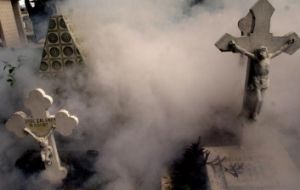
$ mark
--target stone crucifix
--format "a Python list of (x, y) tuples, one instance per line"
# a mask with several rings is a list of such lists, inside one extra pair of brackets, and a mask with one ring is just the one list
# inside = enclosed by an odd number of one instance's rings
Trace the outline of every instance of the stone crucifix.
[(41, 158), (45, 165), (46, 171), (51, 175), (50, 173), (54, 174), (58, 178), (63, 179), (67, 174), (67, 169), (62, 166), (57, 149), (53, 131), (56, 130), (63, 135), (67, 136), (71, 134), (76, 125), (78, 125), (78, 118), (69, 114), (67, 110), (62, 110), (58, 111), (55, 115), (50, 115), (48, 111), (53, 102), (52, 97), (45, 94), (44, 90), (40, 89), (35, 89), (29, 93), (29, 96), (25, 100), (24, 106), (30, 111), (32, 116), (28, 116), (23, 112), (21, 111), (14, 113), (5, 125), (8, 130), (14, 133), (19, 137), (24, 137), (26, 134), (31, 136), (39, 143), (41, 150)]
[(300, 46), (300, 39), (296, 33), (291, 33), (284, 36), (274, 36), (270, 31), (270, 24), (274, 9), (272, 5), (266, 0), (259, 0), (250, 10), (247, 16), (240, 20), (238, 25), (243, 37), (234, 37), (229, 34), (226, 34), (215, 44), (218, 49), (223, 52), (230, 51), (236, 53), (241, 53), (249, 58), (246, 83), (244, 102), (242, 114), (248, 118), (255, 120), (261, 109), (265, 90), (269, 87), (269, 74), (270, 60), (283, 52), (290, 54), (290, 55), (296, 52)]

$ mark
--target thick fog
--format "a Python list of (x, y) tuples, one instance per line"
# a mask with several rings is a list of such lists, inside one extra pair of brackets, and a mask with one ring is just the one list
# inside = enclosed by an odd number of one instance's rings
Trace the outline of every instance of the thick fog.
[[(87, 78), (77, 77), (76, 81), (84, 84), (85, 88), (80, 92), (72, 90), (72, 83), (48, 82), (39, 78), (36, 73), (41, 55), (37, 52), (25, 51), (21, 65), (15, 72), (16, 82), (12, 87), (6, 82), (7, 72), (1, 71), (1, 97), (2, 95), (0, 118), (4, 121), (15, 111), (22, 108), (22, 100), (30, 90), (39, 87), (45, 88), (47, 93), (54, 95), (53, 86), (60, 86), (64, 91), (63, 97), (53, 100), (60, 103), (52, 108), (52, 113), (63, 106), (79, 117), (80, 123), (75, 135), (76, 141), (63, 146), (68, 149), (85, 149), (90, 148), (98, 150), (100, 155), (95, 167), (99, 174), (88, 183), (102, 183), (105, 190), (125, 190), (140, 189), (147, 190), (159, 188), (162, 171), (175, 159), (179, 157), (186, 146), (196, 141), (199, 136), (205, 136), (211, 127), (233, 129), (242, 105), (246, 71), (246, 64), (241, 63), (239, 54), (222, 53), (213, 45), (225, 32), (236, 36), (240, 35), (237, 25), (238, 20), (246, 15), (256, 0), (218, 0), (196, 1), (176, 0), (109, 0), (69, 0), (60, 5), (60, 12), (69, 18), (73, 32), (82, 47), (86, 58)], [(293, 155), (294, 161), (300, 165), (299, 149), (295, 148), (300, 143), (296, 140), (300, 132), (298, 127), (300, 106), (299, 101), (300, 88), (298, 84), (300, 80), (298, 59), (300, 58), (300, 53), (296, 52), (293, 56), (284, 54), (271, 61), (271, 84), (266, 95), (262, 113), (256, 126), (263, 129), (248, 132), (256, 138), (245, 137), (247, 145), (257, 146), (257, 138), (263, 143), (269, 138), (260, 134), (266, 134), (270, 131), (274, 131), (275, 136)], [(19, 185), (39, 189), (42, 181), (38, 176), (25, 180), (20, 172), (14, 168), (14, 161), (29, 147), (38, 147), (30, 138), (19, 139), (8, 132), (1, 125), (0, 166), (0, 189), (18, 189)], [(274, 35), (283, 35), (292, 31), (300, 33), (298, 23), (300, 4), (297, 0), (272, 0), (271, 2), (276, 9), (271, 25), (271, 30)], [(3, 53), (0, 60), (16, 65), (18, 61), (14, 55)]]

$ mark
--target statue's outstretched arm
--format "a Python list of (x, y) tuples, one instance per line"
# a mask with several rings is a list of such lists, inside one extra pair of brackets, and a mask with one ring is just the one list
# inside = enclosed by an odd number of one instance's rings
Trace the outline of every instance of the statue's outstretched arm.
[(53, 131), (56, 127), (57, 126), (52, 126), (50, 130), (46, 136), (47, 138), (51, 135)]
[(29, 129), (28, 128), (24, 128), (24, 131), (31, 135), (35, 140), (40, 141), (39, 137), (38, 137)]
[(273, 58), (279, 55), (283, 52), (291, 46), (289, 45), (292, 45), (293, 44), (295, 40), (293, 39), (289, 39), (279, 50), (275, 52), (270, 54), (270, 57)]
[(252, 53), (243, 48), (238, 45), (237, 45), (235, 41), (231, 41), (229, 42), (229, 46), (233, 51), (234, 52), (238, 52), (245, 55), (250, 58), (252, 59), (256, 59), (256, 56)]

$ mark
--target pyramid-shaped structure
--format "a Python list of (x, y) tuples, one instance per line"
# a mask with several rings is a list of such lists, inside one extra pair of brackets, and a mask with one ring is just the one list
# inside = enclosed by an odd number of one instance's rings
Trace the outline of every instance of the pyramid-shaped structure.
[(84, 63), (83, 57), (79, 49), (79, 47), (68, 26), (63, 16), (61, 15), (58, 15), (50, 17), (48, 27), (48, 32), (46, 36), (40, 67), (39, 69), (42, 74), (49, 74), (51, 75), (61, 73), (69, 68), (73, 67), (77, 65), (83, 65)]

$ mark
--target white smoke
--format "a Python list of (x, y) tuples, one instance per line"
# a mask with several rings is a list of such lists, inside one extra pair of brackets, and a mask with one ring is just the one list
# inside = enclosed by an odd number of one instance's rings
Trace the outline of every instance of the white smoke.
[[(74, 32), (81, 44), (87, 57), (88, 77), (85, 91), (80, 94), (69, 90), (68, 84), (62, 83), (62, 87), (68, 90), (61, 104), (80, 117), (79, 136), (82, 143), (67, 145), (73, 148), (81, 148), (92, 147), (100, 151), (100, 158), (96, 166), (101, 176), (96, 181), (103, 184), (104, 188), (108, 190), (151, 189), (158, 188), (160, 178), (163, 168), (167, 167), (174, 158), (178, 157), (184, 147), (205, 133), (213, 125), (230, 128), (232, 123), (228, 118), (233, 118), (238, 115), (241, 108), (246, 70), (246, 65), (239, 64), (239, 56), (228, 53), (222, 53), (213, 45), (225, 32), (239, 36), (237, 25), (238, 20), (246, 15), (249, 9), (256, 1), (237, 0), (223, 1), (214, 0), (206, 1), (192, 8), (183, 0), (156, 0), (152, 1), (142, 0), (87, 0), (89, 1), (73, 0), (65, 3), (61, 9), (61, 13), (66, 13), (72, 23)], [(299, 120), (297, 114), (300, 108), (296, 100), (300, 92), (297, 84), (300, 78), (297, 72), (299, 67), (296, 63), (299, 56), (298, 52), (292, 56), (282, 55), (272, 61), (271, 86), (266, 97), (261, 119), (281, 130), (296, 130)], [(297, 16), (300, 4), (293, 0), (286, 1), (274, 0), (270, 2), (277, 8), (272, 21), (272, 30), (274, 34), (282, 35), (291, 31), (300, 33), (300, 29), (297, 25)], [(19, 73), (17, 83), (27, 82), (25, 89), (39, 87), (35, 78), (31, 81), (26, 73)], [(4, 104), (6, 116), (14, 111), (15, 107)], [(9, 87), (1, 92), (8, 97)], [(18, 87), (20, 92), (24, 94), (24, 88)], [(290, 145), (291, 141), (285, 142)]]

